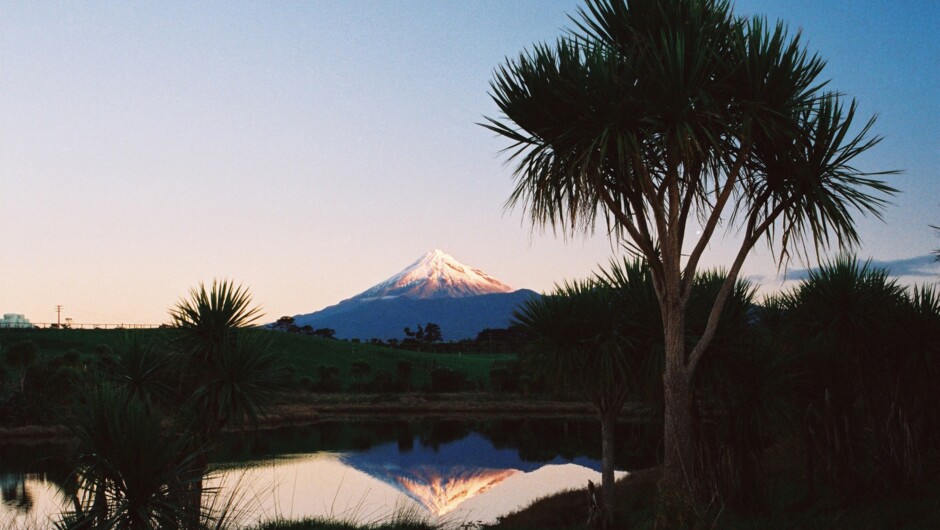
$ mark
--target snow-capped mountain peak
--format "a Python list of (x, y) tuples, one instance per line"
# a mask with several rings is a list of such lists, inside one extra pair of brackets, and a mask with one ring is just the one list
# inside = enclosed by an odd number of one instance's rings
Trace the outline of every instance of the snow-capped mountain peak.
[(513, 289), (478, 269), (462, 264), (438, 248), (426, 254), (397, 274), (354, 297), (353, 299), (363, 301), (374, 299), (404, 296), (421, 299), (438, 298), (455, 298), (485, 294), (513, 292)]
[(315, 312), (293, 316), (297, 327), (309, 326), (316, 329), (334, 329), (337, 338), (382, 339), (402, 339), (404, 328), (432, 321), (440, 326), (445, 340), (459, 340), (475, 337), (482, 330), (488, 328), (504, 328), (510, 325), (513, 311), (522, 303), (539, 295), (527, 289), (515, 290), (478, 269), (463, 264), (440, 250), (433, 250), (390, 278), (357, 295)]

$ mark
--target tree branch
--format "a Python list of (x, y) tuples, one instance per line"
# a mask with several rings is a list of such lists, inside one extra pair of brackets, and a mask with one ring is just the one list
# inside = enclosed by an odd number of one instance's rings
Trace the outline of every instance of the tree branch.
[(703, 228), (701, 236), (689, 256), (683, 275), (682, 296), (686, 301), (690, 295), (691, 289), (698, 263), (720, 220), (724, 208), (731, 196), (750, 149), (749, 142), (740, 152), (730, 172), (723, 188), (720, 192), (710, 215)]
[[(638, 177), (642, 193), (651, 205), (657, 204), (657, 193), (648, 169), (640, 158), (638, 153), (634, 149), (633, 158), (633, 164), (635, 173)], [(662, 244), (662, 236), (667, 233), (667, 225), (666, 220), (661, 209), (652, 207), (653, 216), (661, 244)]]
[[(629, 235), (640, 248), (646, 258), (654, 277), (654, 282), (660, 281), (663, 270), (663, 265), (657, 252), (646, 222), (644, 212), (648, 211), (643, 206), (641, 198), (637, 197), (635, 193), (624, 193), (636, 213), (632, 216), (625, 213), (618, 203), (609, 194), (601, 194), (606, 208), (613, 214), (616, 221), (620, 223), (626, 228)], [(655, 285), (658, 292), (662, 285)]]
[[(702, 168), (699, 168), (693, 172), (696, 174), (692, 178), (688, 179), (686, 193), (683, 199), (680, 212), (679, 225), (683, 227), (687, 226), (687, 222), (691, 207), (694, 201), (694, 197), (698, 190), (698, 184), (703, 171)], [(680, 235), (680, 250), (684, 245), (685, 229)]]
[(744, 241), (713, 304), (704, 332), (689, 355), (687, 375), (690, 383), (699, 362), (715, 334), (720, 317), (728, 298), (732, 291), (743, 263), (752, 248), (769, 227), (784, 210), (788, 202), (780, 202), (758, 226), (756, 210), (749, 219)]

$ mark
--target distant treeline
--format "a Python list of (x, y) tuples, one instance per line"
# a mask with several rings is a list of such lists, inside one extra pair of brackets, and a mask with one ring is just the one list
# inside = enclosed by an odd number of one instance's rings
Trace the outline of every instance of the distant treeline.
[[(456, 341), (443, 341), (444, 331), (437, 323), (429, 322), (423, 325), (419, 324), (413, 331), (409, 326), (403, 329), (404, 339), (387, 339), (373, 338), (366, 340), (357, 338), (351, 339), (343, 339), (355, 343), (366, 343), (406, 350), (432, 353), (459, 354), (522, 353), (527, 343), (531, 338), (523, 331), (515, 327), (503, 328), (488, 328), (479, 332), (475, 338)], [(283, 315), (275, 324), (268, 325), (269, 329), (334, 339), (337, 331), (331, 328), (316, 329), (309, 325), (297, 326), (293, 317)]]

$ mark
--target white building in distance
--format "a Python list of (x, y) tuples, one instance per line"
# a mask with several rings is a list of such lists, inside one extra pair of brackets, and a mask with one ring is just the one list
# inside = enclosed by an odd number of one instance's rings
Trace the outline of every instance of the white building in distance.
[(28, 319), (27, 320), (23, 314), (5, 313), (0, 321), (0, 328), (27, 328), (32, 326)]

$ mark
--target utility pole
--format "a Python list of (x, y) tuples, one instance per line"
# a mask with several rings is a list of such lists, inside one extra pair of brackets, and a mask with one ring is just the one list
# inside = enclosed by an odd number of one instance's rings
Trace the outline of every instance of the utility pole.
[(58, 305), (56, 306), (57, 318), (57, 327), (61, 328), (61, 315), (62, 305)]

